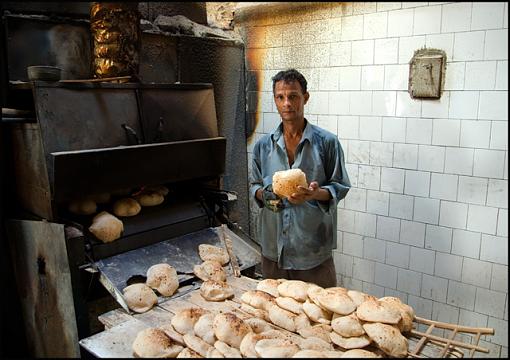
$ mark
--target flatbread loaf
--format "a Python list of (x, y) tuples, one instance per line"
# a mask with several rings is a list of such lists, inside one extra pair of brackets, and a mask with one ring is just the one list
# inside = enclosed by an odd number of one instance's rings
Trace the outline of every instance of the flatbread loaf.
[(368, 346), (371, 342), (371, 338), (365, 335), (363, 335), (356, 337), (343, 337), (334, 331), (330, 333), (330, 337), (333, 343), (334, 343), (342, 348), (347, 349), (353, 349), (362, 348)]
[(131, 198), (123, 198), (116, 201), (113, 205), (113, 212), (116, 216), (123, 217), (128, 217), (137, 215), (141, 211), (141, 206), (135, 199)]
[(240, 352), (237, 348), (232, 347), (225, 343), (221, 341), (217, 340), (214, 344), (214, 347), (226, 358), (242, 358), (242, 356)]
[(133, 311), (138, 313), (142, 313), (147, 311), (151, 309), (158, 301), (157, 297), (153, 290), (144, 283), (136, 283), (131, 285), (130, 285), (123, 289), (123, 295), (126, 302), (129, 308)]
[(367, 300), (374, 300), (378, 299), (371, 295), (366, 294), (362, 292), (354, 290), (349, 290), (348, 289), (347, 294), (355, 304), (357, 308), (360, 304)]
[(200, 244), (198, 247), (199, 257), (204, 261), (217, 261), (222, 265), (226, 265), (230, 259), (227, 251), (223, 248), (216, 246), (208, 244)]
[(365, 332), (360, 321), (357, 317), (355, 313), (345, 316), (341, 316), (336, 318), (331, 322), (331, 326), (335, 332), (339, 334), (344, 337), (356, 337), (365, 334)]
[(281, 283), (277, 288), (280, 296), (285, 297), (290, 297), (300, 302), (304, 302), (308, 298), (307, 291), (309, 284), (303, 281), (299, 280), (289, 280)]
[(195, 335), (199, 337), (206, 342), (212, 346), (216, 340), (213, 329), (213, 322), (215, 314), (211, 313), (207, 313), (202, 315), (194, 325), (193, 329)]
[(324, 288), (321, 287), (315, 284), (309, 284), (308, 288), (307, 289), (307, 293), (308, 299), (316, 305), (320, 307), (322, 307), (320, 304), (319, 300), (318, 302), (318, 297), (321, 293)]
[(347, 351), (340, 357), (345, 358), (380, 358), (381, 356), (373, 352), (367, 350), (361, 349), (352, 349)]
[[(260, 357), (255, 350), (255, 346), (258, 341), (264, 339), (275, 338), (275, 334), (273, 332), (269, 333), (262, 333), (258, 334), (250, 332), (243, 338), (240, 344), (239, 349), (241, 353), (244, 357), (253, 358)], [(281, 337), (276, 337), (279, 338)]]
[(242, 302), (240, 307), (240, 311), (241, 310), (251, 315), (261, 319), (267, 322), (268, 322), (272, 321), (269, 319), (268, 311), (261, 309), (256, 308), (244, 302)]
[(215, 348), (197, 336), (190, 333), (187, 333), (183, 335), (183, 339), (185, 343), (185, 345), (195, 352), (204, 357), (209, 357), (210, 352)]
[(308, 189), (308, 185), (305, 173), (300, 169), (290, 169), (288, 170), (278, 171), (273, 174), (272, 182), (273, 192), (280, 197), (290, 197), (294, 193), (298, 192), (297, 186), (300, 185)]
[(199, 354), (187, 347), (183, 347), (185, 348), (175, 357), (178, 358), (204, 358)]
[(414, 316), (410, 315), (415, 313), (413, 309), (406, 304), (400, 302), (400, 299), (392, 297), (384, 297), (379, 299), (380, 302), (383, 302), (390, 306), (396, 308), (394, 309), (400, 312), (401, 318), (396, 325), (398, 329), (402, 332), (410, 332), (413, 328), (413, 322)]
[(315, 350), (305, 349), (299, 351), (292, 356), (292, 358), (311, 358), (309, 359), (318, 358), (327, 358), (327, 356), (321, 351)]
[(97, 205), (95, 201), (91, 199), (87, 198), (83, 199), (74, 200), (69, 203), (68, 210), (72, 213), (80, 215), (89, 215), (94, 214), (97, 210)]
[(368, 336), (372, 339), (383, 352), (392, 357), (406, 357), (408, 350), (408, 341), (395, 326), (381, 323), (365, 323), (363, 327)]
[(280, 296), (275, 298), (277, 305), (284, 309), (292, 312), (298, 315), (302, 313), (303, 313), (303, 303), (300, 302), (294, 299), (295, 298), (287, 297)]
[(289, 331), (294, 332), (296, 331), (296, 325), (294, 319), (297, 315), (291, 312), (281, 308), (276, 305), (270, 307), (268, 311), (269, 318), (273, 324), (277, 325)]
[(239, 348), (240, 344), (242, 340), (245, 335), (252, 331), (251, 327), (233, 313), (227, 312), (225, 313), (221, 313), (216, 315), (214, 319), (213, 325), (214, 333), (217, 339), (224, 342), (230, 346), (237, 348)]
[(187, 333), (192, 332), (195, 324), (199, 319), (203, 315), (210, 312), (209, 311), (201, 308), (194, 307), (192, 308), (187, 308), (177, 312), (171, 319), (171, 324), (175, 330), (179, 333), (183, 335)]
[(378, 322), (390, 324), (397, 324), (401, 319), (400, 311), (395, 307), (390, 304), (376, 300), (368, 300), (359, 305), (356, 310), (356, 314), (359, 319), (364, 321), (373, 322)]
[(266, 321), (261, 318), (255, 317), (250, 318), (244, 319), (244, 322), (248, 324), (251, 327), (252, 331), (258, 334), (266, 331), (273, 330), (273, 327)]
[(223, 282), (212, 280), (207, 280), (202, 283), (200, 289), (200, 293), (202, 297), (208, 301), (223, 301), (230, 298), (234, 297), (234, 293), (232, 287), (225, 282)]
[(93, 218), (91, 226), (87, 229), (98, 239), (106, 243), (114, 241), (120, 237), (124, 229), (122, 221), (117, 218), (106, 211), (102, 211)]
[(292, 342), (288, 340), (282, 339), (274, 339), (262, 339), (256, 342), (255, 347), (255, 351), (260, 357), (265, 358), (286, 358), (291, 357), (300, 350), (298, 346)]
[(149, 191), (143, 190), (142, 192), (138, 194), (133, 196), (135, 200), (139, 202), (141, 206), (146, 206), (146, 207), (159, 205), (159, 204), (163, 203), (164, 199), (164, 196), (159, 193), (155, 191)]
[(226, 273), (221, 264), (217, 261), (213, 261), (207, 260), (201, 264), (193, 266), (193, 271), (195, 275), (203, 281), (209, 280), (213, 280), (222, 282), (226, 282)]
[(324, 324), (331, 324), (332, 313), (318, 306), (314, 303), (307, 299), (303, 304), (303, 311), (312, 321)]
[(308, 328), (298, 329), (297, 331), (301, 336), (305, 338), (314, 337), (319, 338), (327, 342), (331, 342), (331, 338), (330, 340), (329, 334), (332, 330), (332, 329), (330, 325), (322, 324), (318, 324), (312, 326)]
[(132, 345), (132, 349), (135, 357), (146, 358), (158, 358), (175, 357), (183, 350), (183, 346), (175, 342), (166, 335), (165, 332), (157, 328), (149, 328), (139, 331)]
[(150, 267), (147, 272), (147, 277), (146, 284), (153, 289), (157, 290), (160, 294), (166, 297), (173, 295), (179, 287), (179, 281), (176, 269), (170, 265), (165, 263), (157, 264)]
[(253, 307), (264, 310), (269, 311), (270, 308), (276, 305), (275, 297), (265, 292), (258, 290), (249, 290), (244, 292), (241, 296), (241, 301)]
[(167, 324), (160, 325), (159, 328), (165, 332), (172, 340), (184, 345), (184, 342), (181, 334), (176, 331), (175, 330), (171, 324), (172, 323), (165, 323)]
[(257, 285), (256, 290), (262, 291), (266, 292), (275, 297), (281, 296), (280, 295), (277, 288), (284, 280), (282, 279), (265, 279), (260, 281)]
[(318, 300), (321, 306), (322, 307), (330, 311), (343, 315), (347, 315), (351, 313), (356, 310), (356, 306), (349, 296), (347, 295), (347, 291), (343, 288), (335, 287), (327, 288), (322, 291), (318, 297)]
[(310, 337), (308, 338), (302, 339), (298, 342), (298, 346), (302, 349), (317, 350), (332, 350), (334, 349), (330, 341), (326, 341), (320, 338), (314, 337)]

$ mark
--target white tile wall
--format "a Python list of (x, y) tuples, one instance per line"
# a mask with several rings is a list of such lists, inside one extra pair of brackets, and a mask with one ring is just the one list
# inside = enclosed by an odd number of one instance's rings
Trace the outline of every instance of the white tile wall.
[[(280, 120), (273, 103), (271, 78), (278, 70), (297, 65), (308, 80), (311, 98), (305, 109), (309, 121), (337, 133), (344, 150), (347, 168), (353, 187), (346, 198), (338, 204), (338, 249), (333, 252), (340, 284), (379, 295), (395, 295), (406, 299), (422, 317), (472, 326), (494, 326), (499, 334), (508, 331), (508, 141), (508, 4), (495, 2), (437, 2), (399, 3), (348, 3), (306, 8), (309, 13), (266, 22), (257, 29), (265, 34), (259, 42), (251, 35), (246, 47), (261, 60), (252, 65), (247, 58), (248, 71), (257, 71), (260, 86), (252, 88), (252, 106), (258, 106), (259, 125), (247, 149), (249, 154), (255, 140), (278, 124)], [(443, 49), (447, 56), (444, 88), (440, 99), (411, 99), (407, 90), (409, 62), (415, 51), (424, 47)], [(506, 338), (497, 335), (484, 338), (493, 355), (508, 353)], [(285, 35), (308, 29), (302, 36), (291, 38)]]
[(435, 255), (435, 251), (428, 250), (415, 247), (411, 246), (410, 248), (410, 252), (409, 269), (426, 274), (433, 275), (434, 271)]
[(413, 220), (422, 222), (430, 224), (438, 224), (439, 215), (440, 207), (440, 201), (436, 199), (432, 199), (420, 197), (416, 197), (414, 203), (414, 213)]
[(385, 287), (388, 287), (394, 289), (397, 287), (397, 267), (384, 264), (377, 262), (375, 264), (375, 279), (374, 277), (375, 284)]
[(474, 311), (484, 314), (499, 318), (503, 318), (505, 303), (506, 295), (503, 293), (486, 289), (477, 288), (476, 294), (475, 307)]
[(407, 270), (399, 268), (397, 270), (397, 290), (405, 292), (411, 294), (416, 295), (420, 295), (422, 275), (419, 273), (411, 270)]
[(400, 237), (400, 243), (411, 245), (422, 248), (424, 247), (425, 235), (425, 228), (426, 228), (425, 224), (419, 222), (411, 221), (401, 220)]
[(457, 197), (458, 181), (458, 175), (443, 174), (433, 173), (431, 175), (431, 183), (430, 196), (433, 198), (455, 201)]
[(384, 38), (387, 34), (388, 20), (388, 12), (382, 12), (369, 14), (364, 15), (363, 28), (363, 38), (366, 39)]
[(371, 165), (391, 167), (393, 160), (393, 143), (375, 142), (370, 142), (370, 147), (369, 162)]
[[(376, 277), (377, 275), (377, 269), (378, 263), (384, 263), (385, 259), (386, 249), (386, 241), (380, 240), (376, 238), (366, 237), (363, 240), (363, 258), (371, 260), (376, 261)], [(396, 281), (396, 271), (395, 273), (395, 283)], [(497, 279), (494, 283), (497, 284)]]
[(441, 30), (441, 6), (430, 6), (428, 7), (424, 7), (416, 8), (414, 14), (413, 35), (417, 35), (439, 33)]
[(377, 233), (376, 231), (377, 238), (397, 242), (399, 241), (400, 223), (400, 219), (389, 217), (381, 216), (377, 216)]
[(389, 194), (385, 192), (376, 191), (368, 190), (367, 193), (367, 212), (374, 214), (387, 216), (389, 209)]
[(411, 196), (396, 194), (391, 193), (390, 196), (389, 215), (397, 218), (411, 220), (413, 217), (414, 198)]
[(451, 253), (457, 255), (478, 259), (480, 252), (481, 234), (476, 232), (472, 232), (458, 229), (453, 229), (453, 236)]
[(418, 145), (418, 170), (430, 171), (435, 172), (443, 172), (444, 170), (445, 148), (440, 146)]
[(363, 239), (361, 235), (354, 234), (345, 232), (343, 234), (343, 244), (342, 242), (343, 249), (343, 253), (354, 256), (358, 257), (362, 257), (363, 253)]
[(425, 248), (433, 250), (441, 251), (446, 253), (450, 253), (452, 238), (452, 230), (446, 227), (431, 225), (426, 225), (425, 240)]
[(484, 56), (485, 60), (508, 60), (508, 30), (500, 30), (489, 30), (486, 32), (486, 36)]
[(460, 281), (461, 279), (462, 266), (463, 258), (459, 256), (444, 253), (437, 251), (436, 256), (435, 268), (434, 275), (438, 276), (453, 280)]
[(495, 234), (496, 232), (497, 218), (498, 212), (497, 208), (475, 205), (469, 205), (468, 209), (467, 226), (467, 230), (473, 231), (477, 231), (488, 234)]
[(428, 299), (441, 302), (446, 302), (448, 285), (448, 280), (446, 279), (428, 275), (423, 273), (422, 282), (422, 287), (420, 295), (425, 298)]
[(504, 10), (505, 3), (484, 2), (482, 3), (478, 2), (474, 2), (473, 5), (471, 28), (470, 30), (479, 30), (492, 29), (499, 28), (503, 26)]
[(489, 317), (488, 323), (488, 327), (493, 328), (495, 331), (493, 336), (490, 340), (495, 343), (505, 345), (503, 346), (508, 346), (508, 322), (493, 317)]
[(488, 179), (486, 178), (471, 177), (463, 176), (459, 176), (458, 201), (466, 203), (476, 204), (481, 205), (485, 205), (487, 197)]
[(474, 150), (469, 148), (461, 148), (447, 147), (445, 157), (445, 172), (448, 173), (463, 175), (473, 175), (473, 162)]
[(441, 31), (445, 33), (456, 32), (468, 31), (470, 29), (471, 17), (471, 13), (472, 3), (455, 3), (453, 4), (447, 4), (442, 6), (442, 18)]
[(481, 242), (480, 255), (480, 259), (492, 262), (501, 264), (508, 265), (508, 243), (507, 238), (482, 234)]
[(488, 181), (487, 206), (497, 207), (502, 208), (508, 208), (508, 183), (506, 180), (490, 179)]
[(421, 171), (406, 170), (405, 173), (404, 194), (410, 195), (421, 196), (427, 197), (429, 195), (430, 179), (430, 173)]
[(451, 280), (450, 279), (448, 286), (447, 300), (447, 304), (469, 310), (474, 310), (475, 301), (476, 287)]
[(497, 120), (508, 120), (508, 92), (504, 91), (480, 91), (480, 101), (478, 115), (478, 119)]
[(368, 66), (363, 66), (361, 72), (361, 90), (382, 90), (384, 87), (384, 65), (370, 65)]
[(465, 258), (463, 264), (462, 275), (461, 279), (463, 283), (474, 285), (478, 287), (489, 288), (491, 280), (492, 265), (490, 262), (473, 259), (469, 258)]

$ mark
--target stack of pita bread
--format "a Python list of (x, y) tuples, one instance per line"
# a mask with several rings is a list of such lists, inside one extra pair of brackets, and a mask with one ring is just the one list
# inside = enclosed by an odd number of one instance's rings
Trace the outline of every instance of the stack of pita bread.
[(200, 244), (198, 247), (198, 253), (203, 262), (202, 264), (194, 266), (193, 271), (195, 275), (203, 281), (200, 290), (201, 296), (208, 301), (222, 301), (234, 297), (234, 291), (226, 281), (227, 276), (223, 266), (229, 262), (230, 258), (227, 251), (223, 248), (208, 244)]
[[(393, 357), (407, 357), (408, 341), (402, 334), (411, 331), (413, 327), (414, 310), (395, 297), (385, 297), (378, 299), (362, 292), (341, 287), (322, 288), (314, 284), (296, 280), (274, 279), (267, 279), (259, 282), (256, 290), (246, 291), (241, 297), (242, 302), (240, 309), (289, 331), (299, 333), (302, 338), (313, 339), (317, 349), (301, 349), (305, 350), (322, 351), (326, 350), (320, 341), (336, 345), (335, 348), (345, 351), (348, 357), (379, 357), (384, 354)], [(299, 357), (304, 357), (314, 355), (308, 352), (298, 353)]]

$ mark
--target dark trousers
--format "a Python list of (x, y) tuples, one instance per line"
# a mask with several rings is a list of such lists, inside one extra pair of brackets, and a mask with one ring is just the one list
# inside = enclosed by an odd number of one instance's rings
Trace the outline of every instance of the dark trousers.
[(337, 286), (335, 267), (334, 262), (332, 257), (316, 267), (306, 270), (288, 270), (279, 268), (277, 262), (274, 262), (262, 256), (261, 266), (263, 278), (279, 279), (281, 278), (291, 280), (299, 280), (316, 284), (324, 288)]

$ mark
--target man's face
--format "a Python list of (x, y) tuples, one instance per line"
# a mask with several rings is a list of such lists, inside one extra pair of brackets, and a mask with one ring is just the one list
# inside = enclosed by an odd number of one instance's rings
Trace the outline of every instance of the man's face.
[(304, 118), (304, 106), (307, 102), (310, 94), (307, 92), (303, 95), (301, 86), (298, 81), (285, 82), (284, 80), (276, 82), (274, 90), (274, 100), (278, 111), (281, 117), (282, 121), (296, 121)]

